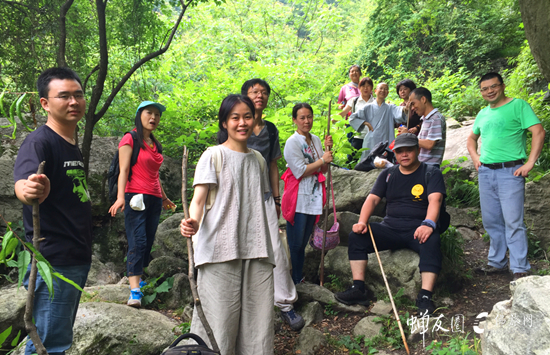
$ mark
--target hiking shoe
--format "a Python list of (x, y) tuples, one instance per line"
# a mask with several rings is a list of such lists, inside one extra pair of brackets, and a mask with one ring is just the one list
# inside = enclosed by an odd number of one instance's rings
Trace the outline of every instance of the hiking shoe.
[(347, 290), (343, 292), (339, 292), (334, 294), (336, 300), (344, 304), (348, 305), (352, 305), (357, 304), (367, 306), (369, 305), (372, 298), (367, 290), (363, 292), (354, 286), (352, 286)]
[(519, 279), (523, 277), (525, 277), (529, 275), (527, 272), (522, 272), (524, 273), (514, 273), (513, 276), (513, 281), (517, 281)]
[(141, 307), (141, 300), (143, 296), (142, 292), (138, 289), (133, 289), (132, 291), (131, 289), (131, 294), (127, 303), (127, 305), (132, 307), (139, 308)]
[(281, 311), (281, 315), (284, 321), (289, 325), (292, 330), (297, 331), (298, 331), (304, 327), (305, 323), (304, 319), (297, 313), (293, 310), (289, 310), (291, 311), (285, 312)]
[(147, 282), (140, 279), (139, 286), (139, 288), (141, 288), (147, 285)]
[(418, 316), (422, 316), (429, 315), (433, 314), (436, 308), (430, 296), (424, 295), (420, 295), (420, 293), (417, 297), (416, 302), (416, 306), (418, 310)]
[(487, 265), (485, 265), (475, 270), (479, 273), (491, 274), (500, 273), (504, 273), (508, 272), (508, 268), (506, 266), (502, 268), (497, 268), (493, 266)]

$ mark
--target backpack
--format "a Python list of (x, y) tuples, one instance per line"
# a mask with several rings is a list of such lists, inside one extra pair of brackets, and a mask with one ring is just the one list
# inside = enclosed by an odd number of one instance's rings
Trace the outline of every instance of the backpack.
[(271, 122), (264, 120), (267, 129), (269, 134), (270, 148), (270, 153), (271, 155), (273, 151), (277, 140), (277, 129), (275, 125)]
[[(204, 340), (197, 335), (191, 333), (187, 333), (182, 335), (175, 340), (167, 349), (163, 351), (161, 355), (219, 355), (220, 353), (212, 350), (208, 348)], [(182, 340), (190, 338), (199, 344), (183, 345), (177, 345)]]
[[(111, 162), (107, 175), (108, 180), (109, 194), (108, 194), (111, 205), (117, 200), (118, 188), (118, 179), (120, 174), (119, 157), (119, 153), (118, 148)], [(123, 136), (127, 134), (131, 134), (133, 141), (133, 148), (130, 163), (130, 170), (128, 176), (128, 181), (132, 180), (131, 179), (132, 173), (132, 167), (137, 163), (137, 159), (139, 154), (139, 145), (137, 142), (138, 137), (136, 131), (133, 130), (129, 132), (125, 132)], [(162, 147), (157, 145), (157, 149), (160, 154), (162, 154)]]
[[(217, 175), (221, 172), (222, 165), (223, 159), (222, 161), (221, 151), (219, 146), (213, 146), (206, 149), (212, 152), (211, 158)], [(210, 210), (215, 201), (217, 193), (218, 186), (210, 186), (206, 202), (205, 207), (207, 211)], [(265, 161), (262, 155), (257, 151), (253, 149), (249, 149), (254, 152), (259, 163), (261, 168), (261, 172), (263, 173), (265, 169)]]
[[(444, 233), (448, 228), (450, 224), (450, 219), (451, 219), (450, 215), (446, 210), (446, 197), (444, 194), (440, 209), (439, 218), (437, 222), (437, 228), (440, 235)], [(436, 170), (441, 170), (430, 164), (426, 164), (425, 184), (427, 189), (427, 187), (430, 176), (434, 174)], [(394, 174), (399, 167), (399, 165), (396, 165), (388, 169), (388, 174)]]

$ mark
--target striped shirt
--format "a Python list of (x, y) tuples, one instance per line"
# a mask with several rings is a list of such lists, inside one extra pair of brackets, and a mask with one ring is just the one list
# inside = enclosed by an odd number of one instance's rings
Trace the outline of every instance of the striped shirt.
[(446, 123), (445, 119), (437, 109), (433, 109), (428, 115), (420, 117), (423, 122), (418, 136), (418, 140), (423, 139), (431, 140), (436, 142), (432, 149), (430, 150), (423, 148), (420, 149), (419, 160), (428, 164), (433, 164), (440, 165), (442, 161), (445, 149), (446, 135)]

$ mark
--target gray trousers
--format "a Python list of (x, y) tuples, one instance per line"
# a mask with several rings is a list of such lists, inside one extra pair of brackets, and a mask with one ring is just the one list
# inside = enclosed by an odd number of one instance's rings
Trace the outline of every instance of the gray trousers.
[(273, 270), (274, 278), (274, 303), (282, 312), (287, 312), (293, 309), (293, 304), (298, 300), (298, 295), (290, 272), (291, 266), (289, 260), (289, 256), (282, 243), (284, 243), (279, 236), (279, 231), (277, 214), (273, 198), (271, 198), (266, 201), (266, 210), (272, 243), (275, 262), (276, 266)]
[[(202, 303), (206, 318), (212, 329), (222, 355), (253, 355), (264, 354), (269, 355), (274, 353), (273, 265), (260, 258), (250, 260), (235, 260), (226, 262), (200, 265), (198, 273), (198, 292)], [(190, 331), (202, 337), (207, 344), (211, 346), (201, 321), (195, 308)]]

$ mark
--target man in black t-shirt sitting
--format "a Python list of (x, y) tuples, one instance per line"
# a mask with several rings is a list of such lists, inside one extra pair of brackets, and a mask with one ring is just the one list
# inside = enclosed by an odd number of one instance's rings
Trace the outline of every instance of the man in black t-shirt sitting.
[[(82, 155), (75, 141), (75, 127), (85, 113), (86, 103), (80, 79), (75, 72), (67, 68), (52, 68), (43, 72), (38, 79), (37, 84), (41, 105), (48, 115), (46, 124), (39, 127), (28, 135), (20, 147), (14, 168), (15, 193), (23, 205), (23, 219), (25, 228), (26, 240), (32, 243), (33, 235), (32, 202), (37, 199), (40, 204), (40, 253), (46, 258), (56, 271), (83, 288), (91, 265), (92, 245), (92, 227), (91, 204), (87, 186)], [(33, 315), (39, 336), (48, 353), (52, 355), (64, 355), (66, 350), (70, 348), (73, 340), (73, 325), (75, 320), (81, 294), (79, 290), (65, 281), (57, 279), (53, 282), (54, 294), (50, 297), (47, 285), (39, 274), (36, 281)], [(36, 353), (34, 343), (30, 339), (26, 344), (25, 355)], [(44, 173), (39, 175), (35, 174), (41, 161), (45, 161)], [(23, 283), (28, 288), (29, 267)]]
[(396, 137), (394, 149), (397, 161), (400, 165), (395, 168), (386, 169), (378, 177), (371, 191), (363, 205), (358, 223), (354, 225), (349, 237), (349, 247), (348, 252), (353, 278), (353, 286), (346, 291), (335, 294), (336, 299), (345, 304), (357, 304), (368, 305), (372, 297), (365, 289), (364, 277), (369, 254), (375, 251), (366, 225), (377, 204), (385, 197), (387, 202), (386, 215), (382, 223), (372, 223), (371, 228), (378, 250), (394, 250), (407, 248), (419, 253), (420, 259), (419, 266), (422, 277), (422, 288), (419, 293), (416, 302), (419, 314), (434, 313), (435, 307), (431, 298), (437, 276), (441, 269), (442, 254), (440, 248), (440, 237), (436, 224), (439, 217), (440, 207), (446, 194), (442, 173), (437, 169), (427, 178), (427, 165), (418, 160), (419, 150), (418, 139), (414, 134), (406, 133)]

